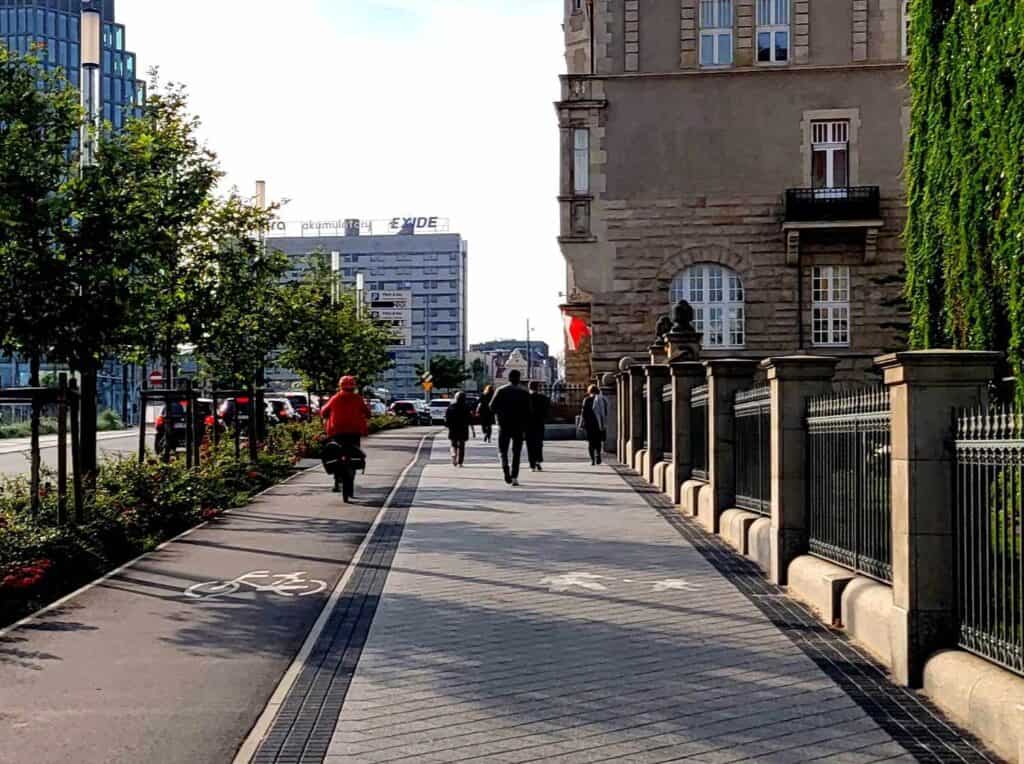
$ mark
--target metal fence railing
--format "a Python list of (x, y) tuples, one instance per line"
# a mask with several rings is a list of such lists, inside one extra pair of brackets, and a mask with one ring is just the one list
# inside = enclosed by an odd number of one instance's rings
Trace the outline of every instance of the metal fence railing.
[(555, 383), (557, 384), (542, 384), (540, 391), (550, 399), (551, 403), (549, 408), (548, 423), (574, 423), (581, 412), (584, 400), (587, 396), (587, 385), (577, 384)]
[(816, 398), (809, 401), (807, 422), (808, 442), (808, 496), (810, 508), (810, 552), (873, 578), (888, 582), (892, 580), (890, 479), (891, 443), (890, 407), (887, 389), (879, 387)]
[(650, 445), (648, 429), (648, 422), (647, 418), (648, 406), (648, 399), (650, 387), (649, 382), (645, 382), (642, 391), (641, 411), (640, 420), (640, 439), (641, 447), (646, 447)]
[(958, 417), (956, 431), (956, 464), (955, 523), (957, 556), (956, 571), (961, 647), (1018, 673), (1024, 674), (1024, 551), (1021, 544), (1024, 520), (1024, 415), (1009, 409), (994, 409), (987, 412), (967, 412)]
[(672, 462), (675, 447), (673, 405), (673, 390), (672, 385), (666, 385), (663, 390), (662, 395), (662, 431), (663, 461)]
[(709, 468), (708, 443), (709, 438), (708, 425), (708, 389), (707, 385), (692, 388), (690, 400), (691, 448), (692, 461), (691, 476), (696, 479), (709, 480), (708, 472)]
[(770, 411), (770, 388), (763, 386), (736, 393), (734, 406), (735, 428), (735, 478), (737, 506), (763, 515), (770, 515), (771, 508), (770, 479), (771, 468)]

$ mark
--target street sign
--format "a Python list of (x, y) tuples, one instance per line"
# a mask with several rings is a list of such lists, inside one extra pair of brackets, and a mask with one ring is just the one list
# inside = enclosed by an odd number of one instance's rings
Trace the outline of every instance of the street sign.
[(157, 370), (152, 371), (148, 377), (149, 383), (153, 386), (157, 386), (163, 383), (164, 379), (162, 372)]

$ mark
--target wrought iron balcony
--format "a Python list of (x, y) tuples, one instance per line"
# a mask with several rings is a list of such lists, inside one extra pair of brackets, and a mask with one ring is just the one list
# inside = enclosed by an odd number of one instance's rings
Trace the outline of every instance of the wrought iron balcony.
[(786, 207), (785, 216), (786, 222), (815, 222), (876, 220), (880, 218), (880, 201), (879, 186), (861, 186), (859, 187), (825, 188), (802, 188), (788, 189), (786, 193)]

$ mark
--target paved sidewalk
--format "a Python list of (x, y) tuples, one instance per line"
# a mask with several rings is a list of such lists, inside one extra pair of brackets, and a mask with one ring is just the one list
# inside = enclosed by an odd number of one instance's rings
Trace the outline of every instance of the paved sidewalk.
[[(350, 682), (326, 760), (330, 762), (495, 762), (830, 761), (984, 761), (986, 757), (909, 693), (889, 685), (871, 663), (774, 590), (742, 583), (735, 575), (752, 575), (744, 562), (726, 556), (717, 544), (665, 514), (610, 467), (591, 468), (579, 444), (548, 444), (548, 469), (542, 474), (524, 473), (521, 489), (502, 484), (492, 448), (472, 443), (466, 468), (457, 471), (447, 463), (446, 444), (439, 439), (422, 479), (368, 636)], [(796, 615), (773, 617), (771, 609), (754, 603), (775, 597)], [(823, 658), (802, 643), (804, 631), (822, 653)]]

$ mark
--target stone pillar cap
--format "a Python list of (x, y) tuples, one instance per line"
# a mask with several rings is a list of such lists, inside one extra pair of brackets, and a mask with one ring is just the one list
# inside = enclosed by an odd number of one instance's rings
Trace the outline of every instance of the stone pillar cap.
[(706, 369), (703, 363), (698, 361), (674, 361), (668, 366), (674, 376), (700, 376), (702, 377), (706, 375)]
[(707, 360), (703, 362), (709, 376), (729, 377), (730, 376), (748, 376), (753, 374), (758, 367), (759, 361), (755, 359), (729, 358)]
[(643, 376), (645, 372), (645, 367), (641, 365), (634, 365), (629, 367), (627, 371), (628, 375), (633, 376)]
[(883, 371), (885, 384), (894, 385), (915, 382), (952, 386), (975, 385), (992, 381), (997, 367), (1004, 357), (1000, 352), (939, 349), (899, 352), (880, 356), (875, 359), (875, 366)]
[(832, 356), (799, 355), (766, 358), (761, 362), (760, 367), (767, 372), (769, 379), (810, 379), (831, 378), (834, 374), (840, 359)]
[(669, 376), (670, 366), (663, 364), (649, 364), (642, 367), (647, 375), (648, 376)]
[(635, 365), (635, 360), (630, 357), (622, 357), (619, 362), (618, 367), (620, 371), (624, 372), (628, 371), (631, 367)]

